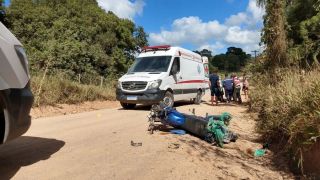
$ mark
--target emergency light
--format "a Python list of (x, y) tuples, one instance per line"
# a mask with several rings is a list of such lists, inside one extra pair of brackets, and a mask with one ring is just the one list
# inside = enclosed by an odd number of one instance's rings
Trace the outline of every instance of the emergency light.
[(165, 50), (165, 51), (170, 49), (171, 46), (169, 45), (162, 45), (158, 46), (146, 46), (142, 48), (142, 52), (155, 51)]

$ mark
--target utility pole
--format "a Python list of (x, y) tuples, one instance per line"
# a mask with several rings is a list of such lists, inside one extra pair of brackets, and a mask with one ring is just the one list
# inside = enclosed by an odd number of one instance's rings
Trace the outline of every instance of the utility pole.
[(259, 51), (257, 50), (253, 50), (255, 51), (250, 51), (254, 53), (255, 60), (256, 60), (257, 54)]

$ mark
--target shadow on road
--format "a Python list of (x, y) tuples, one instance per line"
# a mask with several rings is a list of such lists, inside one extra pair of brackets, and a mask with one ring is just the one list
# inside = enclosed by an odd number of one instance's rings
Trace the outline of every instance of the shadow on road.
[(60, 140), (43, 138), (37, 137), (23, 136), (19, 138), (6, 144), (0, 146), (0, 164), (1, 162), (0, 171), (0, 175), (1, 179), (10, 179), (18, 172), (20, 168), (24, 166), (28, 166), (43, 160), (49, 159), (51, 155), (55, 153), (61, 149), (65, 144), (65, 142)]

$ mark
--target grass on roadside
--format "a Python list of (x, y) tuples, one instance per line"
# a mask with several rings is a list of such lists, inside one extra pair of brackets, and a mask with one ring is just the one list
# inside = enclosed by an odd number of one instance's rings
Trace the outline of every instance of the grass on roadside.
[(40, 94), (38, 92), (40, 85), (42, 77), (40, 76), (33, 76), (31, 82), (31, 87), (33, 92), (35, 96), (35, 101), (34, 106), (50, 105), (61, 104), (63, 103), (68, 104), (74, 104), (83, 102), (87, 101), (102, 100), (115, 100), (115, 87), (114, 82), (108, 82), (101, 87), (93, 85), (87, 85), (78, 83), (71, 80), (66, 79), (58, 76), (47, 76), (43, 82), (41, 89)]
[(303, 161), (303, 153), (307, 151), (315, 143), (317, 139), (320, 140), (320, 83), (319, 79), (320, 75), (320, 70), (315, 70), (305, 73), (298, 70), (292, 70), (279, 72), (281, 80), (273, 85), (273, 86), (266, 84), (268, 76), (264, 75), (256, 75), (253, 81), (254, 86), (254, 90), (250, 92), (251, 104), (253, 109), (259, 112), (259, 117), (257, 121), (257, 130), (262, 134), (264, 139), (270, 142), (282, 143), (285, 150), (287, 152), (298, 162), (298, 166), (302, 169)]

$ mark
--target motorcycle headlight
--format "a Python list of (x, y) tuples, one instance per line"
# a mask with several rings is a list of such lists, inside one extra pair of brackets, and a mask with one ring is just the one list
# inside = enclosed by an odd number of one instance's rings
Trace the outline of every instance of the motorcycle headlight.
[(154, 80), (156, 81), (151, 81), (148, 87), (148, 89), (155, 89), (160, 87), (162, 81), (160, 80)]
[(28, 68), (29, 64), (28, 61), (24, 48), (21, 46), (15, 46), (15, 49), (21, 64), (23, 67), (23, 68), (28, 75), (29, 77), (29, 72)]

